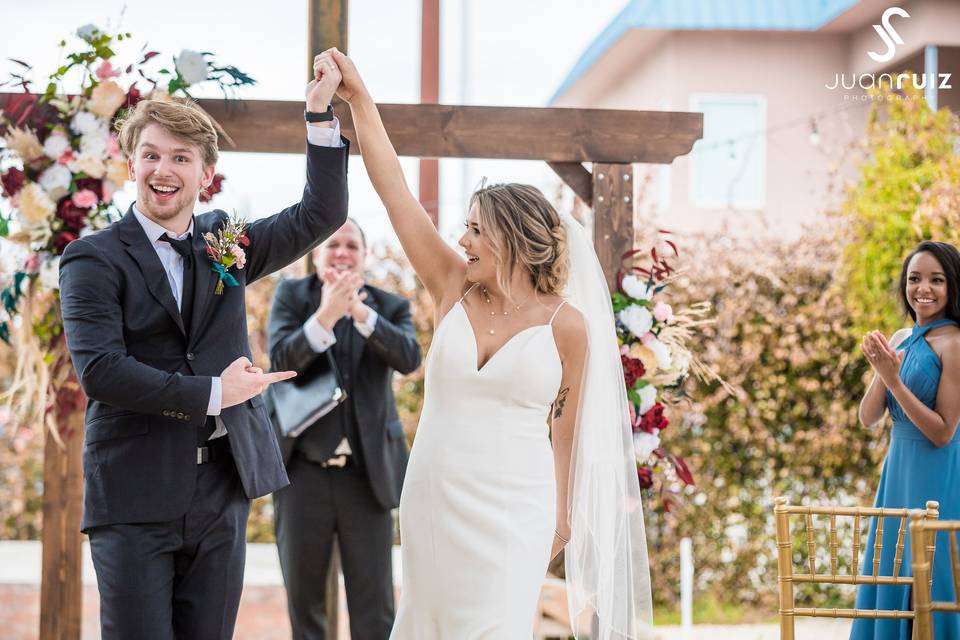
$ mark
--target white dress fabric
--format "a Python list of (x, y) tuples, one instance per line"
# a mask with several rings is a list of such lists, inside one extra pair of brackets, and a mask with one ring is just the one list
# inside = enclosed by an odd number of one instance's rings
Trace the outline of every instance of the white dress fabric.
[(391, 640), (516, 640), (531, 637), (540, 589), (548, 566), (556, 521), (556, 492), (553, 455), (548, 436), (547, 418), (560, 386), (562, 370), (551, 322), (526, 328), (509, 339), (479, 371), (476, 338), (461, 299), (439, 323), (427, 360), (423, 409), (400, 500), (402, 583), (400, 602)]

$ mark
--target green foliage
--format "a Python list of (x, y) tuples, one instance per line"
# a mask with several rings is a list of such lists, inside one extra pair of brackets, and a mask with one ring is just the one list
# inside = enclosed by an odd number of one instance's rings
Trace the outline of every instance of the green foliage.
[(857, 185), (849, 190), (839, 213), (849, 229), (840, 284), (846, 293), (845, 298), (855, 333), (859, 335), (876, 328), (888, 335), (903, 325), (903, 314), (897, 304), (897, 280), (903, 260), (921, 239), (956, 242), (960, 234), (956, 225), (940, 225), (951, 204), (956, 205), (956, 193), (960, 186), (960, 158), (955, 151), (960, 142), (956, 116), (947, 109), (930, 110), (920, 91), (910, 88), (901, 97), (889, 90), (875, 93), (877, 99), (872, 105), (863, 146), (864, 159)]

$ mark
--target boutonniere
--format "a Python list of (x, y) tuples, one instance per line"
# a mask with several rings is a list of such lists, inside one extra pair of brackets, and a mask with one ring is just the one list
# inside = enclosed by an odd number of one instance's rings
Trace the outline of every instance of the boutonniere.
[(249, 246), (250, 242), (245, 232), (246, 221), (237, 218), (231, 217), (224, 226), (216, 235), (208, 231), (204, 236), (207, 255), (212, 261), (212, 269), (218, 276), (218, 280), (214, 295), (219, 295), (223, 293), (224, 286), (239, 286), (238, 281), (228, 271), (234, 267), (239, 270), (244, 268), (246, 260), (245, 252), (243, 247)]

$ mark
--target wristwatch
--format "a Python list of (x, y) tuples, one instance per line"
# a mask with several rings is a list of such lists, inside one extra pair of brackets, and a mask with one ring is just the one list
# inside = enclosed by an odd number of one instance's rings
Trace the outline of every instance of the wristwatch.
[(304, 112), (304, 117), (306, 122), (311, 123), (325, 122), (332, 121), (334, 117), (334, 113), (332, 105), (328, 105), (327, 110), (323, 112), (313, 112), (306, 110)]

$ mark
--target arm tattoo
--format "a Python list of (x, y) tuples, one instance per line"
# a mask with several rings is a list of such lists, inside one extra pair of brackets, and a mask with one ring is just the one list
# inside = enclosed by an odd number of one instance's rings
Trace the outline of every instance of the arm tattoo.
[(568, 392), (569, 392), (569, 387), (563, 387), (560, 391), (556, 400), (554, 403), (554, 411), (553, 418), (558, 419), (561, 417), (564, 407)]

